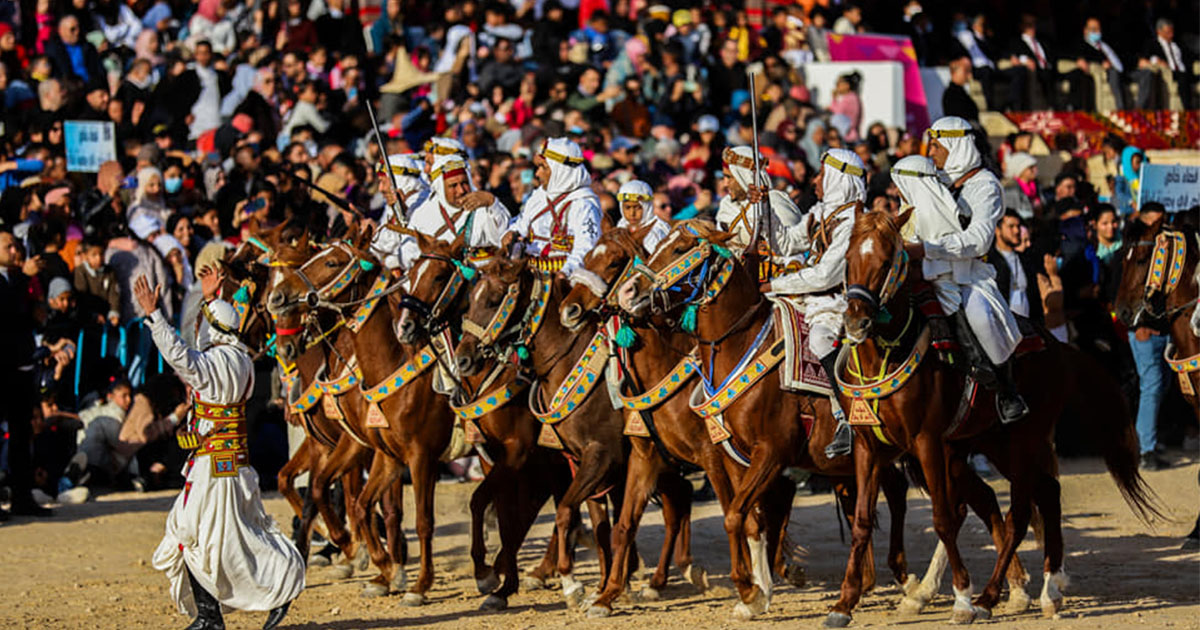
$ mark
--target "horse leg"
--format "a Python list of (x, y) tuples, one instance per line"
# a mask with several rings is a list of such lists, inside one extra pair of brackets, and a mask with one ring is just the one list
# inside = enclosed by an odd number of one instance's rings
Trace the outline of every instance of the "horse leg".
[[(329, 540), (341, 550), (344, 562), (334, 565), (334, 569), (341, 579), (349, 578), (355, 569), (352, 560), (356, 551), (355, 541), (344, 525), (344, 519), (336, 513), (329, 499), (329, 487), (335, 475), (344, 474), (348, 469), (359, 470), (356, 464), (361, 452), (352, 440), (344, 439), (339, 441), (333, 451), (323, 458), (311, 472), (309, 487), (309, 495), (313, 508), (306, 510), (301, 523), (303, 548), (299, 549), (303, 555), (307, 552), (315, 517), (319, 514), (324, 522)], [(343, 481), (343, 491), (349, 492)], [(348, 516), (353, 511), (347, 510)]]
[[(685, 496), (687, 503), (687, 509), (680, 520), (679, 532), (676, 539), (674, 555), (675, 559), (675, 565), (684, 579), (702, 592), (707, 591), (709, 587), (707, 572), (702, 566), (697, 565), (692, 554), (691, 539), (691, 526), (693, 491), (691, 484), (683, 476), (677, 476), (680, 483), (681, 501)], [(634, 556), (630, 558), (631, 565), (638, 559)], [(630, 573), (636, 570), (635, 566), (630, 566)]]
[[(694, 562), (691, 551), (691, 522), (693, 489), (690, 483), (675, 470), (668, 470), (660, 475), (659, 490), (663, 505), (663, 515), (666, 535), (660, 555), (660, 562), (650, 581), (649, 587), (657, 591), (665, 587), (672, 558), (684, 579), (696, 586), (697, 575), (691, 575)], [(703, 568), (694, 567), (703, 581)], [(702, 591), (706, 588), (701, 581), (699, 587)], [(637, 557), (630, 557), (631, 562)], [(643, 595), (647, 594), (643, 588)]]
[(399, 474), (400, 464), (393, 458), (376, 450), (371, 466), (367, 482), (360, 493), (354, 506), (361, 534), (360, 539), (365, 541), (373, 564), (380, 569), (381, 573), (363, 586), (362, 597), (374, 597), (388, 594), (396, 568), (391, 562), (388, 552), (380, 542), (380, 534), (374, 514), (374, 506), (380, 502), (384, 493)]
[(410, 464), (416, 511), (415, 517), (420, 556), (419, 574), (416, 583), (404, 596), (402, 604), (408, 606), (419, 606), (426, 602), (426, 594), (433, 584), (433, 557), (432, 540), (434, 529), (434, 492), (437, 476), (437, 455), (418, 448), (412, 453)]
[(796, 491), (796, 484), (785, 476), (779, 476), (773, 480), (764, 495), (760, 505), (765, 523), (768, 545), (767, 552), (772, 564), (774, 574), (796, 587), (803, 587), (806, 583), (806, 575), (803, 565), (795, 562), (792, 556), (792, 546), (787, 530), (790, 519), (792, 505)]
[(748, 529), (757, 536), (752, 539), (748, 538), (747, 518), (751, 517), (751, 507), (757, 505), (773, 480), (780, 475), (782, 468), (776, 454), (760, 447), (755, 449), (751, 457), (751, 465), (742, 476), (736, 493), (725, 515), (724, 521), (725, 529), (731, 545), (731, 578), (739, 590), (740, 600), (733, 610), (735, 618), (747, 620), (768, 611), (773, 587), (770, 558), (766, 554), (766, 540), (760, 531), (761, 525), (757, 523)]
[(1063, 559), (1064, 547), (1061, 524), (1061, 488), (1057, 479), (1051, 473), (1042, 473), (1034, 490), (1034, 499), (1044, 522), (1044, 584), (1040, 599), (1043, 616), (1052, 617), (1061, 609), (1063, 598), (1062, 592), (1069, 587), (1069, 579), (1063, 567)]
[(304, 500), (296, 490), (294, 484), (295, 479), (301, 474), (310, 469), (314, 458), (311, 439), (306, 437), (292, 457), (280, 469), (277, 475), (277, 487), (292, 509), (297, 518), (302, 518), (305, 507)]
[(881, 472), (881, 488), (888, 506), (890, 518), (889, 544), (887, 562), (898, 585), (905, 586), (909, 580), (907, 561), (904, 546), (904, 526), (906, 518), (908, 481), (903, 472), (895, 466), (887, 466)]
[[(852, 484), (837, 483), (835, 491), (843, 511), (843, 516), (848, 526), (852, 531), (855, 517), (857, 490)], [(871, 592), (877, 584), (877, 578), (875, 566), (873, 539), (867, 542), (863, 564), (861, 590), (863, 594)], [(888, 467), (884, 466), (881, 470), (881, 479), (884, 472)]]
[(574, 556), (574, 546), (575, 538), (572, 525), (578, 520), (579, 508), (600, 483), (608, 467), (605, 463), (608, 458), (601, 456), (599, 447), (595, 444), (587, 446), (581, 456), (576, 474), (556, 510), (556, 527), (558, 535), (558, 551), (557, 566), (564, 596), (569, 610), (580, 608), (584, 596), (583, 584), (572, 576)]
[[(620, 516), (612, 534), (613, 569), (599, 596), (587, 611), (588, 617), (605, 617), (611, 614), (613, 602), (623, 593), (629, 579), (628, 562), (630, 546), (636, 535), (638, 526), (655, 487), (656, 480), (661, 482), (667, 475), (659, 475), (665, 468), (660, 457), (653, 450), (653, 445), (647, 447), (641, 443), (646, 440), (635, 440), (628, 462), (625, 491)], [(662, 558), (656, 571), (656, 576), (659, 570), (665, 572)], [(664, 521), (667, 521), (665, 504), (664, 500)], [(664, 556), (667, 545), (664, 541)]]
[[(612, 552), (611, 546), (612, 528), (605, 497), (598, 499), (588, 499), (586, 503), (596, 545), (596, 550), (600, 571), (600, 577), (597, 587), (597, 591), (585, 597), (580, 603), (579, 607), (585, 610), (598, 598), (599, 592), (607, 582), (611, 574)], [(613, 496), (614, 501), (622, 500), (622, 496)], [(609, 495), (617, 495), (615, 487)]]
[(550, 496), (549, 492), (536, 476), (516, 471), (508, 467), (496, 466), (489, 475), (496, 475), (493, 487), (493, 502), (495, 506), (501, 544), (494, 563), (494, 570), (503, 576), (503, 582), (481, 603), (480, 610), (502, 610), (506, 608), (508, 597), (516, 592), (520, 580), (517, 563), (517, 554), (542, 506)]
[[(357, 499), (365, 484), (364, 473), (368, 470), (373, 452), (354, 442), (356, 449), (356, 457), (342, 474), (341, 479), (344, 518), (335, 512), (332, 505), (328, 506), (329, 517), (323, 514), (322, 519), (328, 521), (331, 517), (337, 521), (337, 527), (344, 530), (343, 521), (349, 521), (349, 531), (361, 537), (359, 541), (353, 541), (350, 550), (354, 553), (352, 558), (344, 553), (355, 571), (366, 571), (370, 564), (370, 557), (366, 546), (361, 539), (362, 525), (358, 518), (356, 507)], [(399, 544), (402, 563), (406, 562), (406, 550), (402, 534)], [(397, 501), (397, 509), (402, 514), (402, 501)]]
[(947, 560), (952, 572), (952, 584), (955, 596), (951, 619), (953, 623), (972, 623), (976, 618), (988, 616), (989, 611), (974, 607), (971, 600), (973, 593), (969, 574), (957, 546), (957, 536), (965, 515), (953, 489), (962, 487), (964, 474), (968, 467), (965, 456), (952, 453), (938, 438), (923, 435), (916, 440), (919, 455), (929, 487), (932, 501), (934, 527), (941, 541), (945, 543)]
[[(559, 546), (558, 542), (559, 536), (557, 526), (552, 528), (545, 552), (540, 563), (523, 576), (521, 587), (526, 590), (535, 590), (548, 587), (549, 580), (557, 573), (558, 553)], [(550, 494), (554, 497), (557, 517), (557, 507), (562, 501), (570, 484), (570, 475), (564, 459), (553, 454), (551, 462), (542, 462), (548, 465), (544, 472), (545, 478), (551, 480)], [(561, 466), (555, 467), (553, 461), (561, 462)], [(536, 509), (541, 510), (539, 505)]]
[(397, 568), (389, 585), (390, 592), (402, 592), (406, 587), (406, 573), (404, 569), (407, 559), (406, 541), (402, 529), (403, 493), (403, 480), (399, 477), (383, 495), (382, 505), (383, 509), (387, 544), (390, 559)]
[(824, 621), (825, 627), (845, 627), (851, 622), (851, 613), (861, 597), (862, 577), (863, 566), (872, 533), (881, 474), (883, 465), (874, 452), (874, 443), (859, 436), (855, 441), (853, 452), (855, 467), (857, 492), (852, 530), (851, 548), (839, 598)]
[[(961, 475), (964, 500), (984, 523), (997, 549), (997, 561), (993, 573), (984, 589), (974, 603), (976, 607), (991, 611), (999, 602), (1002, 576), (1007, 572), (1010, 589), (1010, 600), (1011, 612), (1021, 612), (1028, 606), (1030, 599), (1024, 588), (1029, 579), (1014, 551), (1022, 541), (1014, 541), (1012, 548), (1013, 554), (1009, 555), (1004, 552), (1007, 547), (1007, 528), (994, 491), (967, 465)], [(1029, 486), (1020, 479), (1014, 477), (1011, 483), (1010, 502), (1014, 507), (1019, 503), (1029, 504), (1030, 498), (1022, 489)]]
[[(492, 488), (494, 479), (505, 475), (503, 464), (493, 467), (472, 493), (470, 501), (471, 525), (471, 535), (470, 556), (473, 562), (476, 585), (480, 594), (489, 594), (497, 588), (500, 582), (495, 567), (488, 565), (486, 560), (485, 521), (485, 513), (488, 505), (492, 505), (494, 500)], [(500, 511), (500, 505), (496, 502), (496, 510)]]

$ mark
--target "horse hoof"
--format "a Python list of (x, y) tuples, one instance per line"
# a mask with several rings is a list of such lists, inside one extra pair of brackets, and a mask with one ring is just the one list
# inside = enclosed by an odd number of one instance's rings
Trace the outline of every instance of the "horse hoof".
[(906, 582), (902, 586), (903, 593), (907, 596), (914, 596), (918, 591), (921, 585), (920, 579), (914, 574), (909, 574)]
[(806, 585), (807, 581), (805, 568), (801, 565), (797, 564), (790, 564), (786, 567), (784, 577), (787, 582), (793, 586), (798, 588), (802, 588)]
[(584, 597), (584, 589), (581, 587), (568, 592), (564, 592), (564, 597), (568, 610), (577, 610), (582, 608)]
[(847, 627), (850, 623), (852, 618), (848, 614), (837, 612), (830, 612), (825, 619), (823, 625), (827, 628), (840, 628)]
[(990, 609), (978, 606), (973, 606), (974, 613), (977, 620), (987, 620), (991, 619), (992, 615), (992, 611)]
[(375, 598), (385, 596), (389, 594), (389, 590), (387, 586), (373, 581), (369, 581), (364, 584), (362, 591), (360, 595), (364, 598)]
[(763, 593), (756, 586), (749, 602), (738, 602), (735, 606), (733, 613), (734, 618), (738, 620), (745, 621), (750, 620), (766, 612), (767, 606), (767, 599)]
[(658, 601), (662, 595), (659, 590), (649, 586), (645, 586), (638, 594), (637, 601)]
[(597, 592), (586, 595), (580, 603), (579, 608), (581, 611), (585, 611), (592, 607), (594, 603), (598, 600), (600, 596), (600, 592)]
[(400, 604), (407, 607), (418, 607), (423, 605), (427, 599), (422, 593), (406, 592), (402, 598)]
[(507, 609), (507, 598), (492, 594), (487, 597), (482, 603), (479, 608), (480, 611), (501, 611)]
[(491, 570), (488, 575), (482, 578), (477, 578), (476, 582), (479, 593), (485, 595), (489, 594), (499, 587), (500, 581), (494, 570)]
[(546, 584), (543, 579), (530, 575), (526, 575), (521, 577), (520, 585), (522, 590), (527, 591), (532, 591), (546, 588)]
[(710, 586), (707, 572), (704, 568), (694, 564), (689, 564), (681, 568), (681, 574), (686, 581), (702, 592), (707, 591)]
[(337, 564), (331, 565), (329, 572), (331, 577), (334, 579), (343, 580), (350, 578), (354, 573), (354, 569), (352, 565), (343, 563), (344, 564)]
[(951, 610), (952, 612), (950, 623), (960, 625), (972, 624), (976, 619), (976, 611), (974, 607), (969, 609), (963, 608)]
[(917, 597), (911, 596), (905, 596), (901, 601), (898, 607), (898, 611), (902, 614), (907, 615), (916, 615), (922, 612), (927, 602)]
[(365, 571), (368, 569), (370, 562), (370, 555), (366, 548), (360, 546), (356, 551), (352, 564), (353, 568), (358, 571)]
[(1032, 603), (1032, 599), (1024, 590), (1018, 589), (1010, 589), (1010, 594), (1005, 606), (1005, 611), (1009, 614), (1021, 614), (1028, 610)]
[(332, 562), (327, 556), (320, 554), (314, 554), (309, 557), (308, 564), (309, 567), (326, 567), (331, 566)]
[(1052, 618), (1061, 611), (1063, 604), (1063, 598), (1060, 597), (1051, 599), (1045, 598), (1040, 600), (1042, 616), (1046, 618)]
[(603, 618), (611, 616), (613, 612), (611, 608), (604, 606), (591, 605), (587, 610), (585, 615), (589, 618)]

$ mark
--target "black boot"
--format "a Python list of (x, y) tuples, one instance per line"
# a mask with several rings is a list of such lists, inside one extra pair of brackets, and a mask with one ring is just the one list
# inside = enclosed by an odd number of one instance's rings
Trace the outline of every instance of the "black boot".
[(291, 601), (271, 610), (265, 623), (264, 622), (263, 630), (272, 630), (279, 625), (287, 614)]
[(184, 630), (225, 630), (219, 602), (199, 584), (189, 569), (185, 569), (190, 583), (197, 611), (197, 618)]
[(830, 398), (831, 409), (834, 417), (837, 422), (834, 437), (825, 449), (825, 456), (831, 459), (841, 456), (851, 454), (853, 443), (853, 432), (837, 399), (836, 358), (839, 351), (835, 350), (821, 358), (820, 362), (828, 377), (832, 386), (834, 393)]
[(974, 378), (983, 386), (996, 391), (996, 403), (997, 411), (1002, 423), (1007, 424), (1021, 419), (1029, 413), (1028, 406), (1018, 392), (1011, 372), (1011, 360), (1000, 366), (996, 366), (990, 359), (972, 330), (964, 313), (961, 309), (955, 313), (956, 327), (961, 344), (971, 364)]

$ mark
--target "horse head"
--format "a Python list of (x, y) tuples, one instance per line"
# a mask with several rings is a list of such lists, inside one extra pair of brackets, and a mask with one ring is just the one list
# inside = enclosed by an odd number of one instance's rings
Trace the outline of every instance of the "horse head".
[(904, 282), (908, 271), (908, 260), (900, 230), (911, 216), (912, 207), (895, 217), (885, 212), (863, 212), (859, 207), (855, 213), (855, 223), (850, 237), (845, 278), (847, 306), (844, 316), (846, 335), (852, 343), (863, 343), (871, 333), (875, 323)]
[(659, 245), (656, 251), (645, 264), (634, 266), (635, 276), (619, 287), (621, 307), (632, 316), (641, 317), (649, 313), (671, 317), (677, 310), (699, 305), (707, 299), (705, 292), (717, 273), (718, 259), (731, 259), (731, 253), (724, 245), (734, 235), (719, 230), (709, 221), (692, 219), (677, 223)]
[(476, 280), (468, 295), (468, 304), (462, 319), (462, 335), (454, 353), (457, 369), (461, 377), (469, 377), (479, 372), (485, 358), (499, 356), (501, 346), (515, 340), (514, 334), (522, 330), (522, 304), (529, 305), (531, 290), (532, 274), (527, 273), (527, 260), (523, 258), (512, 260), (498, 256)]
[(451, 243), (417, 231), (415, 235), (421, 253), (407, 273), (408, 287), (403, 295), (391, 294), (388, 301), (396, 326), (396, 334), (401, 343), (414, 344), (448, 323), (447, 316), (461, 312), (464, 308), (466, 291), (462, 290), (464, 286), (468, 286), (478, 272), (463, 260), (465, 238), (461, 235)]
[(606, 306), (615, 306), (617, 289), (635, 273), (634, 266), (642, 263), (648, 256), (641, 244), (652, 225), (631, 230), (624, 228), (617, 228), (604, 232), (594, 248), (585, 256), (582, 265), (573, 272), (569, 280), (572, 287), (560, 306), (560, 319), (563, 326), (572, 331), (577, 331), (585, 322), (586, 316), (590, 313), (599, 314)]

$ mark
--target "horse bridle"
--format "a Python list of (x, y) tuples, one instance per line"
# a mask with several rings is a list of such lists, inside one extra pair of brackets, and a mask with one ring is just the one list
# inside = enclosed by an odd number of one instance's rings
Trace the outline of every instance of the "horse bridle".
[(909, 257), (900, 238), (897, 234), (894, 239), (895, 251), (881, 289), (877, 292), (862, 284), (855, 283), (847, 286), (845, 292), (846, 300), (858, 300), (869, 306), (877, 318), (882, 315), (887, 317), (886, 305), (896, 293), (903, 284), (907, 277)]
[(454, 267), (454, 273), (439, 294), (431, 304), (405, 291), (399, 300), (399, 307), (412, 311), (419, 317), (418, 325), (429, 334), (438, 332), (450, 323), (444, 318), (447, 310), (457, 297), (463, 286), (473, 281), (476, 270), (465, 263), (448, 256), (422, 253), (417, 259), (417, 263), (429, 260), (443, 262)]
[[(1177, 289), (1181, 280), (1187, 252), (1187, 243), (1185, 235), (1181, 231), (1164, 229), (1157, 234), (1154, 240), (1141, 240), (1130, 245), (1134, 249), (1153, 246), (1151, 261), (1143, 285), (1143, 292), (1131, 321), (1136, 326), (1143, 314), (1153, 318), (1167, 320), (1196, 306), (1196, 301), (1191, 300), (1184, 304), (1171, 309), (1166, 308), (1166, 298)], [(1161, 310), (1155, 306), (1156, 298), (1162, 299), (1163, 304)]]
[(470, 319), (464, 314), (461, 320), (462, 333), (476, 337), (478, 350), (482, 356), (487, 357), (499, 356), (495, 348), (500, 341), (520, 332), (524, 326), (524, 318), (511, 327), (509, 323), (515, 311), (521, 288), (521, 282), (514, 282), (508, 286), (504, 298), (486, 325), (482, 325)]
[[(664, 314), (680, 306), (703, 306), (713, 299), (724, 285), (719, 279), (732, 264), (724, 254), (720, 254), (710, 241), (701, 237), (699, 243), (681, 256), (670, 263), (661, 271), (657, 272), (645, 265), (634, 265), (634, 270), (651, 278), (653, 285), (650, 294), (652, 311)], [(682, 295), (685, 291), (684, 287), (689, 287), (688, 295), (678, 302), (673, 302), (672, 295)], [(726, 259), (720, 263), (713, 263), (714, 253)]]

